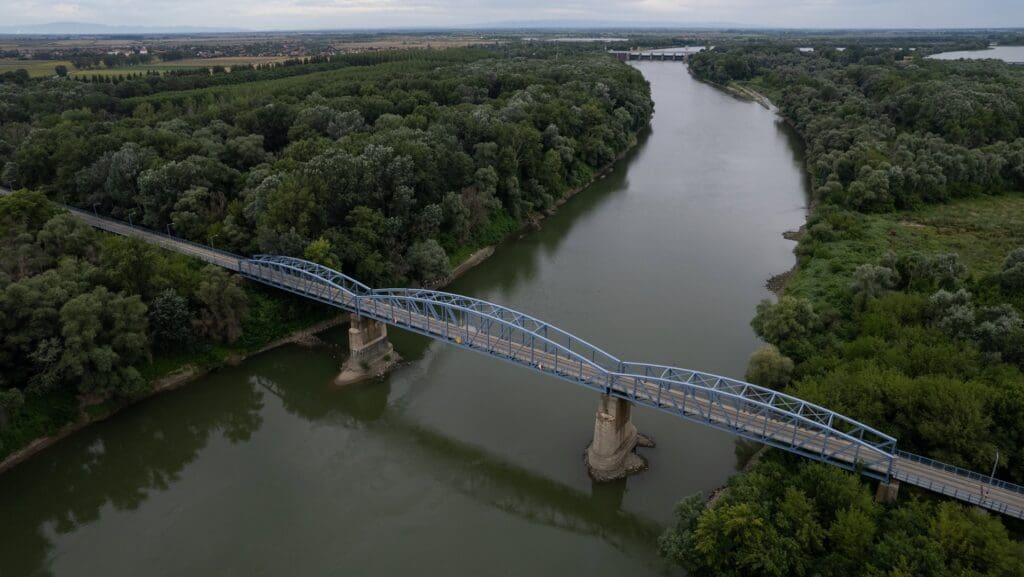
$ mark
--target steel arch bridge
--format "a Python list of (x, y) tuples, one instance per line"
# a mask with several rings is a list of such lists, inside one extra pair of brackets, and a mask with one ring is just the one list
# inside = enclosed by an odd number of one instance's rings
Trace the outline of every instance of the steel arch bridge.
[(261, 255), (238, 261), (241, 275), (357, 314), (480, 353), (486, 354), (560, 379), (797, 454), (887, 481), (892, 475), (897, 440), (862, 423), (825, 408), (767, 388), (711, 374), (681, 368), (624, 361), (578, 337), (534, 317), (491, 302), (434, 290), (394, 288), (374, 289), (338, 271), (305, 260), (281, 256)]
[[(688, 369), (623, 361), (574, 335), (528, 315), (491, 302), (439, 291), (416, 289), (374, 289), (335, 270), (297, 258), (264, 255), (247, 258), (67, 206), (70, 213), (95, 228), (140, 239), (239, 273), (253, 280), (457, 346), (485, 354), (622, 399), (887, 482), (897, 480), (1016, 518), (1024, 519), (1024, 487), (897, 449), (896, 439), (855, 420), (825, 408), (764, 387)], [(0, 196), (11, 192), (0, 188)]]

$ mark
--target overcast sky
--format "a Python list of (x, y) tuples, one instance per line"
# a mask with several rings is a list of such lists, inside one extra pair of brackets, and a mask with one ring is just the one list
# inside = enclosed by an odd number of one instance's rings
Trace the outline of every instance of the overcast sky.
[(796, 27), (1024, 27), (1024, 0), (567, 0), (307, 0), (0, 0), (0, 25), (11, 26), (70, 21), (153, 27), (180, 26), (229, 27), (253, 29), (327, 29), (426, 26), (461, 26), (514, 21), (571, 21), (691, 23), (733, 23), (754, 26)]

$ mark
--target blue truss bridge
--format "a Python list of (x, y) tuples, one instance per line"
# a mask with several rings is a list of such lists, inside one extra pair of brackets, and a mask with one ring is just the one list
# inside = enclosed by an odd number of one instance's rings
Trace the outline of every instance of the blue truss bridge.
[(624, 361), (560, 328), (528, 315), (491, 302), (439, 291), (402, 288), (375, 289), (330, 268), (292, 257), (264, 255), (247, 258), (72, 208), (72, 213), (95, 228), (135, 238), (232, 270), (245, 277), (358, 315), (517, 365), (637, 405), (645, 406), (770, 446), (871, 477), (890, 487), (903, 482), (1013, 517), (1024, 519), (1024, 487), (896, 449), (898, 440), (867, 425), (823, 407), (765, 387), (689, 369)]

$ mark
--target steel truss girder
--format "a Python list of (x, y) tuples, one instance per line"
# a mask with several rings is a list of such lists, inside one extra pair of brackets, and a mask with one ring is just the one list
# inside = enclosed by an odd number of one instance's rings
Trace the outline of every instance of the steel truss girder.
[(888, 479), (896, 448), (895, 439), (843, 415), (768, 388), (707, 373), (675, 367), (625, 362), (580, 338), (529, 315), (483, 300), (435, 290), (398, 288), (374, 289), (331, 268), (293, 257), (262, 255), (241, 262), (240, 271), (244, 276), (356, 313), (464, 348), (487, 354), (527, 368), (769, 445), (881, 479)]
[(66, 207), (94, 227), (127, 236), (140, 236), (158, 245), (233, 270), (255, 280), (324, 303), (387, 322), (392, 322), (418, 333), (599, 391), (795, 453), (885, 480), (897, 479), (1010, 516), (1024, 519), (1024, 487), (896, 449), (895, 439), (839, 414), (773, 390), (740, 381), (674, 367), (623, 362), (581, 339), (532, 317), (492, 303), (443, 292), (412, 289), (375, 290), (339, 272), (311, 262), (289, 257), (263, 255), (248, 259), (195, 243)]

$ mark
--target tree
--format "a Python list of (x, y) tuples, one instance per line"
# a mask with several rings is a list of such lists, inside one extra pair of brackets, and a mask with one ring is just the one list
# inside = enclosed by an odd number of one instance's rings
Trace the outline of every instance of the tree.
[(854, 279), (850, 287), (854, 303), (857, 309), (862, 310), (866, 308), (869, 301), (878, 297), (897, 286), (899, 279), (898, 273), (890, 268), (869, 264), (865, 264), (857, 268), (854, 273)]
[(674, 508), (674, 524), (667, 528), (658, 539), (659, 553), (670, 561), (684, 568), (692, 574), (699, 570), (702, 565), (694, 547), (694, 535), (705, 506), (705, 500), (702, 494), (697, 493), (678, 502)]
[(784, 355), (797, 359), (804, 359), (811, 355), (815, 348), (815, 341), (819, 340), (823, 323), (810, 301), (790, 296), (782, 296), (776, 304), (764, 299), (758, 304), (756, 314), (751, 324), (757, 334), (766, 341), (777, 346)]
[(61, 213), (47, 221), (37, 236), (37, 243), (55, 260), (61, 257), (74, 256), (90, 261), (95, 261), (98, 255), (99, 249), (95, 231), (81, 220), (68, 213)]
[(222, 159), (228, 165), (240, 170), (246, 170), (267, 160), (268, 156), (263, 146), (263, 135), (252, 134), (230, 138), (226, 141)]
[(187, 300), (178, 294), (174, 288), (167, 288), (156, 295), (149, 307), (148, 316), (152, 342), (157, 349), (165, 351), (170, 351), (187, 349), (192, 343), (194, 337), (192, 328), (194, 319)]
[(182, 194), (191, 189), (200, 188), (216, 191), (229, 191), (233, 189), (234, 181), (238, 173), (217, 160), (193, 155), (180, 162), (170, 162), (158, 168), (144, 171), (139, 176), (139, 188), (138, 201), (144, 210), (144, 224), (153, 228), (162, 229), (170, 220), (170, 215)]
[(443, 279), (449, 274), (449, 259), (444, 250), (436, 240), (430, 239), (417, 242), (410, 247), (406, 259), (416, 277), (428, 285)]
[(24, 404), (24, 395), (20, 390), (11, 388), (12, 389), (3, 388), (3, 384), (0, 380), (0, 431), (5, 428), (10, 418), (11, 414)]
[(73, 297), (60, 310), (62, 350), (56, 369), (63, 381), (74, 384), (80, 393), (131, 398), (140, 395), (147, 385), (135, 365), (147, 358), (146, 307), (138, 296), (127, 297), (111, 293), (104, 287), (96, 287), (92, 291)]
[(57, 76), (63, 78), (67, 77), (68, 73), (68, 68), (64, 65), (57, 65), (55, 68), (55, 72)]
[(201, 305), (198, 318), (195, 322), (196, 329), (203, 335), (209, 338), (230, 343), (238, 339), (242, 332), (242, 322), (247, 311), (247, 298), (236, 277), (230, 275), (219, 267), (210, 265), (203, 268), (204, 277), (199, 286), (195, 296)]
[(700, 556), (704, 570), (702, 574), (739, 577), (744, 576), (785, 577), (796, 574), (782, 544), (782, 537), (773, 525), (753, 503), (736, 503), (713, 507), (702, 516), (694, 533), (694, 549)]
[(336, 270), (340, 270), (341, 266), (333, 252), (331, 241), (321, 236), (307, 245), (303, 255), (305, 259), (328, 267)]
[(130, 238), (116, 238), (108, 239), (101, 253), (100, 259), (101, 269), (114, 289), (140, 295), (147, 299), (152, 296), (156, 289), (156, 248), (140, 239), (132, 237)]
[(745, 379), (749, 382), (782, 391), (790, 381), (794, 367), (793, 360), (785, 356), (774, 345), (768, 344), (756, 350), (749, 358)]
[(1022, 352), (1014, 349), (1019, 346), (1021, 333), (1024, 333), (1024, 322), (1013, 306), (1008, 304), (980, 308), (977, 314), (974, 336), (981, 350), (1000, 354), (1006, 352), (1015, 357)]
[(1024, 247), (1020, 247), (1010, 252), (1004, 261), (999, 276), (1000, 281), (1004, 289), (1009, 292), (1019, 293), (1024, 292)]
[(966, 508), (950, 501), (939, 504), (928, 531), (929, 538), (935, 541), (938, 550), (942, 551), (952, 574), (1018, 575), (1024, 573), (1024, 546), (1018, 541), (1011, 540), (1005, 528), (996, 517), (975, 508)]
[(200, 186), (190, 188), (181, 194), (175, 205), (170, 217), (178, 234), (185, 237), (204, 240), (208, 238), (211, 228), (222, 221), (225, 215), (227, 201), (223, 192)]
[(843, 508), (837, 512), (835, 520), (830, 527), (828, 535), (829, 541), (834, 550), (856, 566), (862, 566), (871, 560), (869, 556), (872, 547), (876, 529), (875, 521), (862, 510), (855, 508)]

